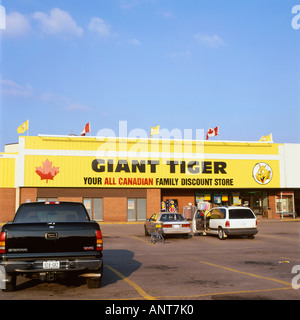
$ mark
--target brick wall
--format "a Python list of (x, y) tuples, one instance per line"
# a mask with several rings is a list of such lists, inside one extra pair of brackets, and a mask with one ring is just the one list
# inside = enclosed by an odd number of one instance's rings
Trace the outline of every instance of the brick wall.
[(6, 222), (10, 221), (14, 218), (15, 212), (15, 204), (16, 190), (13, 188), (0, 188), (0, 221), (2, 222)]
[(58, 201), (62, 201), (63, 203), (63, 201), (78, 202), (83, 202), (83, 198), (81, 197), (58, 197)]
[(22, 203), (26, 203), (28, 201), (33, 202), (37, 201), (37, 188), (21, 188), (20, 193), (20, 204)]
[(160, 212), (161, 206), (161, 189), (147, 189), (147, 218), (150, 218), (151, 215), (156, 212)]
[(126, 222), (127, 220), (127, 198), (125, 197), (107, 197), (103, 198), (103, 221), (116, 222)]

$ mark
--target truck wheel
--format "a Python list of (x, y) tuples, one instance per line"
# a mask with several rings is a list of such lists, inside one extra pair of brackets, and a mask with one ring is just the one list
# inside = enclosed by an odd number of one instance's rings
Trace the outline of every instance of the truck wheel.
[(88, 278), (87, 281), (87, 285), (89, 289), (93, 289), (100, 288), (101, 284), (101, 277), (95, 277), (93, 278)]
[(145, 236), (149, 236), (149, 232), (148, 232), (146, 227), (144, 225), (145, 235)]
[(100, 288), (103, 275), (103, 265), (102, 263), (102, 267), (94, 273), (100, 273), (101, 275), (100, 277), (94, 276), (96, 277), (87, 278), (87, 281), (86, 281), (88, 289), (93, 289)]
[(226, 236), (224, 230), (220, 227), (218, 230), (218, 238), (221, 240), (225, 240), (226, 238)]
[(5, 288), (2, 289), (3, 292), (12, 292), (16, 290), (16, 280), (17, 276), (14, 274), (9, 274), (8, 276), (7, 274), (7, 279), (10, 281), (6, 282), (5, 283)]

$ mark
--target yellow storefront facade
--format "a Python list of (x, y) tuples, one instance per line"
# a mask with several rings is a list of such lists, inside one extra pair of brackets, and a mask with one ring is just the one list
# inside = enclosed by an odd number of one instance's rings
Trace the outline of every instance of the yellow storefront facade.
[(52, 200), (59, 201), (79, 201), (84, 203), (92, 219), (103, 221), (143, 221), (156, 211), (163, 209), (171, 203), (176, 205), (176, 209), (181, 213), (188, 206), (206, 209), (215, 205), (241, 205), (250, 206), (259, 216), (271, 218), (279, 218), (284, 214), (297, 214), (299, 197), (300, 179), (299, 170), (295, 159), (300, 158), (299, 144), (279, 144), (267, 142), (196, 141), (192, 140), (113, 138), (66, 136), (40, 136), (20, 136), (18, 144), (5, 145), (5, 152), (0, 154), (0, 221), (11, 220), (16, 209), (21, 202)]

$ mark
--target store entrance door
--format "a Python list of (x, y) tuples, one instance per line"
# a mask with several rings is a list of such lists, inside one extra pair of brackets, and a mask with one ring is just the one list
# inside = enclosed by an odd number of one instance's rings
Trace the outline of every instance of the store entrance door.
[(250, 197), (246, 197), (244, 195), (241, 199), (241, 205), (244, 206), (250, 207), (250, 203), (251, 203)]
[(262, 200), (261, 196), (253, 196), (253, 211), (255, 214), (256, 215), (261, 215), (262, 213)]
[(142, 221), (146, 220), (146, 198), (128, 198), (127, 201), (127, 221)]

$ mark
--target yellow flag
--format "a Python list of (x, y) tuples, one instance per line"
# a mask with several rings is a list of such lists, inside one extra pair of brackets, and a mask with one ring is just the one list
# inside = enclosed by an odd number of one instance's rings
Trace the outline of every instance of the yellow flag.
[(26, 121), (19, 126), (17, 130), (18, 134), (22, 134), (23, 133), (29, 129), (29, 120)]
[(159, 134), (160, 132), (160, 125), (159, 125), (155, 127), (151, 127), (150, 137), (151, 135), (151, 138), (153, 134)]
[(273, 141), (272, 137), (272, 133), (266, 136), (262, 136), (259, 141)]

